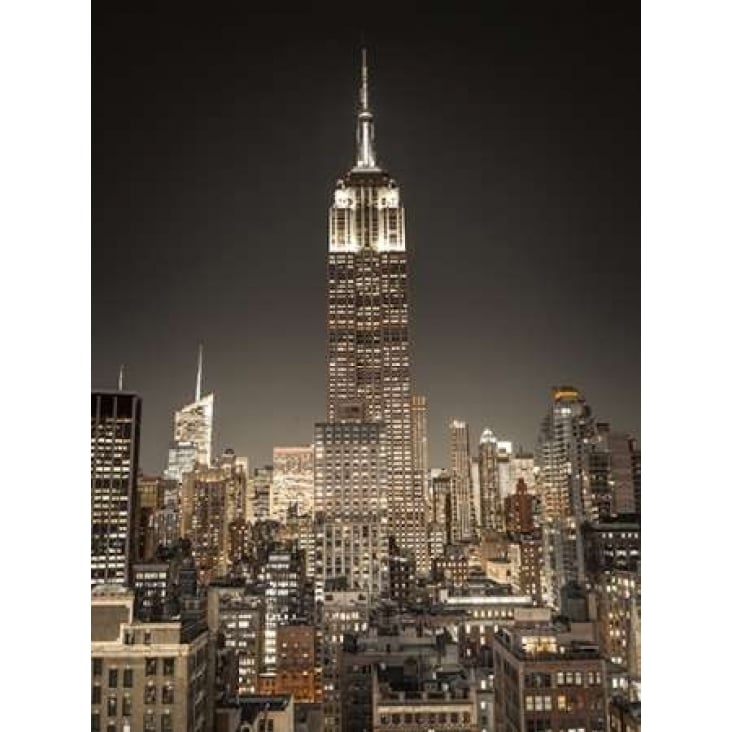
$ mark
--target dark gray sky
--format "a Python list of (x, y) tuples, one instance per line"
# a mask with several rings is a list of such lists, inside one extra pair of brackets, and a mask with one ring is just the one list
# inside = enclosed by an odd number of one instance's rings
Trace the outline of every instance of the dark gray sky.
[(474, 445), (483, 426), (532, 449), (552, 384), (571, 383), (583, 390), (596, 415), (640, 438), (640, 13), (635, 4), (556, 3), (541, 10), (524, 10), (516, 4), (485, 3), (481, 15), (410, 13), (403, 2), (372, 11), (368, 22), (340, 5), (315, 4), (312, 12), (276, 15), (216, 3), (192, 9), (110, 2), (93, 6), (93, 56), (92, 387), (114, 388), (120, 363), (126, 364), (126, 386), (143, 396), (142, 463), (147, 472), (161, 471), (171, 433), (173, 410), (193, 397), (197, 343), (205, 343), (204, 388), (215, 392), (215, 449), (231, 446), (260, 465), (271, 460), (271, 446), (311, 442), (313, 423), (324, 418), (327, 213), (335, 181), (353, 164), (358, 46), (363, 37), (369, 48), (378, 161), (400, 182), (407, 218), (407, 245), (411, 255), (411, 326), (414, 390), (428, 396), (431, 464), (445, 463), (448, 418), (467, 419)]

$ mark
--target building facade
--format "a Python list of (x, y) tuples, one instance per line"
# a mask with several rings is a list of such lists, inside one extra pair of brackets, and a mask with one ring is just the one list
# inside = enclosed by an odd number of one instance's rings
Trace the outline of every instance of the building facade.
[(275, 447), (273, 451), (273, 481), (270, 496), (270, 518), (284, 524), (290, 515), (298, 516), (313, 515), (314, 505), (314, 447), (310, 446), (292, 447)]
[(102, 584), (129, 585), (131, 565), (136, 555), (137, 485), (142, 400), (136, 394), (124, 392), (92, 392), (91, 405), (91, 585)]
[(327, 589), (341, 577), (344, 583), (342, 589), (363, 591), (376, 600), (384, 588), (388, 546), (387, 491), (387, 459), (383, 423), (353, 422), (317, 424), (315, 429), (316, 481), (316, 537), (315, 574), (320, 589)]
[(134, 594), (117, 587), (99, 586), (92, 592), (91, 629), (91, 732), (107, 731), (114, 728), (122, 732), (137, 730), (144, 732), (203, 732), (209, 728), (213, 710), (210, 691), (209, 636), (204, 625), (187, 626), (180, 621), (158, 622), (144, 622), (133, 619)]
[(468, 425), (463, 421), (454, 419), (449, 423), (449, 442), (451, 489), (451, 513), (450, 517), (452, 541), (455, 543), (472, 540), (474, 533), (474, 520), (471, 479), (471, 468)]

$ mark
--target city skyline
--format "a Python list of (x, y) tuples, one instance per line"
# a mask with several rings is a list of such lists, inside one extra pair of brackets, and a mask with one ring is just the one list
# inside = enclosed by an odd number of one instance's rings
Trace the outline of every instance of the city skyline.
[[(245, 53), (234, 44), (234, 32), (248, 26), (243, 15), (209, 20), (194, 32), (192, 18), (177, 16), (169, 36), (152, 34), (160, 18), (147, 13), (133, 60), (121, 40), (135, 13), (122, 17), (108, 11), (94, 17), (99, 59), (95, 66), (95, 250), (93, 269), (92, 375), (94, 388), (112, 387), (121, 363), (126, 364), (126, 386), (146, 401), (140, 463), (147, 472), (161, 471), (170, 442), (173, 412), (188, 401), (198, 343), (206, 348), (206, 390), (216, 393), (215, 454), (230, 446), (257, 465), (271, 463), (273, 446), (311, 443), (313, 423), (325, 418), (324, 257), (327, 247), (323, 215), (337, 172), (350, 162), (358, 43), (346, 38), (314, 50), (314, 38), (295, 34), (292, 17), (284, 22), (280, 43), (295, 41), (276, 61), (261, 40)], [(573, 19), (596, 35), (581, 36), (545, 61), (544, 83), (524, 88), (540, 59), (539, 49), (514, 68), (526, 40), (502, 38), (500, 52), (489, 43), (457, 45), (466, 21), (451, 20), (444, 29), (447, 41), (438, 43), (435, 17), (396, 44), (396, 31), (368, 34), (379, 149), (404, 187), (410, 237), (413, 391), (427, 396), (430, 465), (447, 465), (448, 420), (458, 416), (478, 434), (485, 428), (532, 451), (552, 385), (571, 382), (586, 394), (600, 417), (640, 438), (639, 297), (637, 185), (637, 103), (630, 98), (637, 75), (630, 21), (617, 14)], [(185, 54), (230, 66), (217, 82), (185, 74)], [(572, 26), (561, 12), (538, 43), (546, 51), (553, 35), (568, 41)], [(132, 283), (110, 269), (119, 249), (128, 253)], [(482, 31), (505, 28), (511, 19), (496, 11), (482, 19)], [(623, 29), (632, 51), (628, 59), (609, 40), (613, 30)], [(518, 100), (504, 72), (512, 68), (525, 96)], [(128, 130), (118, 120), (126, 99), (128, 120), (146, 123)], [(246, 62), (259, 53), (256, 79), (246, 78)], [(588, 69), (572, 70), (572, 54), (587, 57)], [(451, 137), (450, 146), (437, 144), (459, 127), (465, 139)], [(530, 35), (546, 18), (524, 19)], [(271, 131), (257, 125), (269, 114), (275, 119)], [(271, 26), (263, 22), (263, 39), (271, 40)], [(298, 77), (297, 87), (284, 83), (291, 73)], [(181, 124), (171, 126), (174, 108)], [(523, 257), (511, 247), (523, 243)], [(550, 92), (565, 91), (552, 103)]]

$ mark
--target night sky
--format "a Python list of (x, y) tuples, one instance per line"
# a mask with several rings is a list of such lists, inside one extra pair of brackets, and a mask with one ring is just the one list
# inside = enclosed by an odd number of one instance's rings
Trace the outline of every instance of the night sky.
[(410, 274), (413, 390), (428, 395), (430, 464), (446, 463), (448, 419), (467, 419), (474, 447), (484, 426), (532, 450), (554, 384), (572, 383), (584, 392), (596, 416), (640, 438), (640, 12), (635, 4), (552, 3), (539, 10), (486, 2), (480, 15), (408, 13), (406, 3), (314, 5), (314, 11), (283, 15), (252, 13), (242, 4), (197, 4), (197, 10), (109, 1), (93, 5), (92, 387), (115, 388), (120, 363), (126, 366), (125, 386), (143, 397), (142, 465), (149, 474), (161, 471), (172, 432), (172, 411), (193, 398), (198, 343), (204, 343), (204, 391), (215, 391), (215, 451), (230, 447), (259, 465), (270, 462), (272, 446), (311, 443), (313, 424), (325, 416), (327, 212), (336, 180), (354, 163), (359, 44), (368, 44), (378, 160), (399, 182), (406, 211)]

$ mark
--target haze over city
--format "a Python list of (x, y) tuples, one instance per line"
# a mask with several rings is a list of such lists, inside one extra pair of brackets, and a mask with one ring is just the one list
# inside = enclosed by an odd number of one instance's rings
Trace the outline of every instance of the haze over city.
[(230, 446), (257, 465), (271, 462), (272, 446), (311, 443), (314, 423), (325, 418), (327, 212), (336, 180), (353, 165), (359, 43), (367, 40), (371, 62), (371, 94), (378, 159), (399, 182), (406, 211), (413, 391), (428, 396), (430, 464), (446, 465), (450, 417), (468, 421), (474, 443), (486, 425), (502, 438), (532, 449), (555, 384), (579, 386), (598, 417), (640, 438), (639, 99), (638, 13), (620, 7), (602, 12), (559, 7), (526, 16), (518, 10), (487, 8), (479, 15), (391, 15), (388, 24), (345, 18), (337, 28), (327, 12), (276, 16), (230, 8), (221, 15), (129, 9), (112, 5), (94, 12), (94, 59), (92, 380), (94, 388), (115, 388), (120, 364), (125, 364), (125, 386), (143, 396), (142, 467), (160, 472), (171, 437), (173, 411), (193, 398), (198, 344), (204, 343), (204, 390), (215, 392), (214, 453)]

